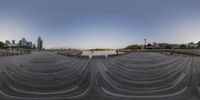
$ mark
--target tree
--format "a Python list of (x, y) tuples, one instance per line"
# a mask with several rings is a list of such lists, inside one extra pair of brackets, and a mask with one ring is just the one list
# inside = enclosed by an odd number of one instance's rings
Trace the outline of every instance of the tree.
[(186, 45), (183, 44), (181, 45), (180, 46), (181, 49), (186, 49)]
[(5, 42), (4, 44), (1, 40), (0, 43), (0, 48), (4, 48), (5, 44)]
[(165, 49), (172, 49), (171, 45), (167, 45), (166, 44)]
[(141, 46), (134, 44), (132, 45), (130, 45), (125, 48), (125, 49), (129, 49), (133, 50), (137, 49), (141, 49)]
[(189, 44), (194, 44), (194, 42), (190, 42)]
[(200, 41), (196, 44), (198, 44), (198, 48), (200, 48)]
[(149, 47), (153, 45), (150, 43), (148, 43), (147, 46), (149, 46)]

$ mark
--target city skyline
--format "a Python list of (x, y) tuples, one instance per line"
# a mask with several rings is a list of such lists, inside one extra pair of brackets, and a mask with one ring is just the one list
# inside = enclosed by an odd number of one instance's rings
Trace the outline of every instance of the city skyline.
[(10, 0), (0, 0), (0, 41), (10, 40), (14, 40), (18, 41), (24, 37), (28, 40), (34, 42), (32, 43), (37, 43), (38, 36), (42, 37), (44, 41), (44, 47), (47, 48), (55, 47), (78, 48), (122, 48), (128, 45), (133, 44), (144, 44), (144, 38), (147, 38), (147, 43), (158, 42), (165, 43), (163, 42), (172, 43), (183, 43), (196, 42), (200, 41), (200, 6), (199, 8), (200, 1), (196, 0), (153, 0), (149, 1), (145, 0), (124, 0), (126, 1), (118, 0), (70, 0), (64, 1), (66, 0), (48, 0), (47, 4), (47, 0), (37, 1), (32, 0), (28, 1), (24, 0), (18, 0), (14, 1)]
[(9, 49), (14, 48), (26, 48), (33, 49), (42, 50), (46, 48), (43, 48), (43, 39), (39, 36), (38, 35), (37, 43), (31, 42), (33, 41), (26, 40), (26, 38), (24, 38), (24, 37), (17, 41), (15, 40), (9, 41), (11, 40), (5, 40), (5, 43), (4, 41), (0, 41), (0, 42), (4, 44), (5, 45), (1, 47), (7, 48), (11, 48)]

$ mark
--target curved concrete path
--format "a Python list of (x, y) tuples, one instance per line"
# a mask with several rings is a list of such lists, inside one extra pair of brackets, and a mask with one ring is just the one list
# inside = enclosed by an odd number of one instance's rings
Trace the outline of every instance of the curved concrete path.
[(67, 57), (55, 54), (56, 53), (36, 52), (29, 55), (23, 55), (10, 57), (6, 57), (0, 58), (0, 100), (200, 100), (200, 90), (200, 57), (184, 56), (181, 55), (177, 56), (168, 56), (157, 53), (144, 52), (140, 53), (132, 53), (111, 58), (101, 59), (81, 59), (74, 57)]

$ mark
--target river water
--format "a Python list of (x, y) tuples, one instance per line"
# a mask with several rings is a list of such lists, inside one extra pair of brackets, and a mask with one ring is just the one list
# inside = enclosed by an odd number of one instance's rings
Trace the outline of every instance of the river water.
[(116, 54), (116, 51), (82, 51), (84, 52), (80, 55), (87, 55), (91, 56), (95, 55), (99, 56), (97, 55), (103, 55)]

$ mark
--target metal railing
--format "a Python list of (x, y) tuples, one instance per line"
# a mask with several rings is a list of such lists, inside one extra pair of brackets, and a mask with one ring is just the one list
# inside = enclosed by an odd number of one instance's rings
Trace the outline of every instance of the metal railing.
[(200, 56), (200, 49), (146, 49), (142, 50), (119, 50), (115, 52), (162, 52), (160, 53), (165, 52), (169, 52), (171, 54), (175, 53), (182, 54), (191, 55)]
[(30, 54), (31, 53), (31, 49), (0, 49), (0, 57), (13, 56), (17, 55)]

